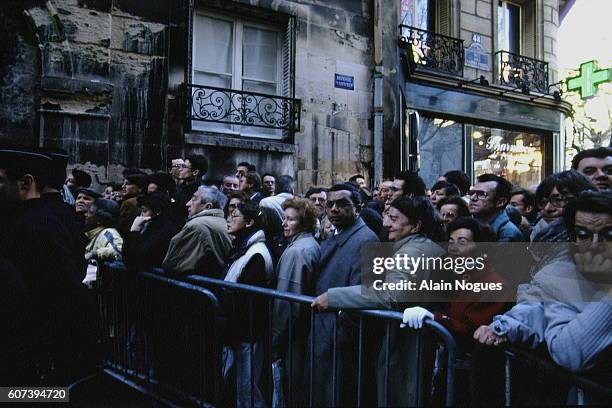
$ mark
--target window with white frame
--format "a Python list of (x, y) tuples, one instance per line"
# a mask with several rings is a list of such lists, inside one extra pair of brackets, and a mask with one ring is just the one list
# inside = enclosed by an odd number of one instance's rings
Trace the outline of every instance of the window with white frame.
[[(282, 95), (283, 79), (283, 32), (275, 28), (235, 18), (198, 12), (194, 14), (193, 34), (192, 83), (196, 85), (221, 88), (228, 90), (238, 90), (269, 95)], [(282, 133), (277, 129), (193, 120), (192, 129), (218, 131), (249, 136), (281, 137)], [(207, 94), (207, 114), (227, 113), (229, 109), (247, 101), (246, 96), (219, 91), (212, 94)]]
[(521, 54), (521, 6), (505, 0), (498, 3), (498, 50), (508, 51), (517, 54)]

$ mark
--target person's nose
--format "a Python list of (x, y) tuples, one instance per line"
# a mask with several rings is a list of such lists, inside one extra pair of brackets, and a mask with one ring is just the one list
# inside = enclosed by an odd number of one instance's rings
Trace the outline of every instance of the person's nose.
[(550, 201), (549, 202), (548, 201), (544, 207), (544, 210), (550, 212), (555, 211), (556, 207), (554, 207)]

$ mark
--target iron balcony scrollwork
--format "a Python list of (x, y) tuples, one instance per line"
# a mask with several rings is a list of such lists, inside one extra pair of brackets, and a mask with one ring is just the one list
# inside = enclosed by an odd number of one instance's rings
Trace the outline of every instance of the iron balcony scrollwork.
[(228, 89), (202, 85), (186, 84), (190, 120), (267, 128), (285, 130), (293, 133), (299, 130), (300, 124), (300, 100), (292, 98), (233, 89)]
[(548, 81), (548, 62), (543, 61), (517, 54), (506, 51), (499, 51), (495, 53), (498, 66), (498, 74), (496, 79), (499, 84), (517, 88), (527, 94), (532, 91), (544, 94), (549, 94)]
[(463, 40), (405, 25), (400, 25), (400, 34), (399, 45), (409, 50), (409, 57), (417, 70), (422, 69), (455, 76), (463, 76), (464, 60), (464, 47)]

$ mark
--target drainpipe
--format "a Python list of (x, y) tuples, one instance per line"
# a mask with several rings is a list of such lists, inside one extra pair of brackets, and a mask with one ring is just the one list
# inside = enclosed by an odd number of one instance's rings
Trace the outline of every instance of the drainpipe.
[(383, 175), (383, 95), (383, 66), (377, 66), (374, 75), (374, 104), (373, 108), (374, 116), (374, 186), (378, 186), (382, 183)]
[(382, 30), (383, 20), (383, 16), (381, 0), (374, 0), (374, 54), (373, 56), (375, 69), (373, 77), (374, 81), (374, 102), (373, 106), (374, 122), (374, 183), (373, 187), (381, 184), (383, 177), (383, 76), (384, 70), (382, 62), (383, 58), (383, 45), (382, 38), (383, 34)]

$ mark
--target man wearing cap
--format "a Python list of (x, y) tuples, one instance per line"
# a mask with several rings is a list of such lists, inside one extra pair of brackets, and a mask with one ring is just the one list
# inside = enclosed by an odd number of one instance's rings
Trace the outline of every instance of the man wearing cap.
[[(48, 171), (53, 162), (49, 156), (26, 149), (0, 148), (0, 202), (18, 202), (18, 209), (13, 221), (2, 227), (6, 232), (0, 244), (0, 254), (15, 266), (22, 274), (29, 300), (29, 309), (23, 311), (23, 319), (28, 321), (35, 331), (30, 332), (30, 337), (24, 336), (24, 344), (32, 344), (31, 348), (25, 347), (23, 353), (13, 358), (23, 358), (25, 363), (39, 363), (39, 368), (45, 370), (40, 364), (52, 364), (55, 370), (46, 372), (48, 385), (67, 385), (90, 368), (93, 361), (85, 351), (93, 349), (93, 317), (96, 312), (89, 294), (82, 282), (82, 274), (71, 246), (67, 244), (72, 238), (67, 228), (41, 197), (41, 193), (49, 183)], [(45, 343), (50, 343), (49, 348), (34, 350)], [(14, 384), (16, 385), (36, 385), (34, 375), (32, 384)], [(34, 356), (38, 356), (39, 360), (34, 362)]]

